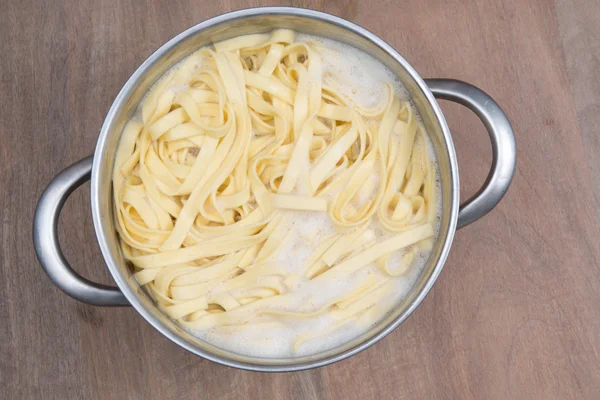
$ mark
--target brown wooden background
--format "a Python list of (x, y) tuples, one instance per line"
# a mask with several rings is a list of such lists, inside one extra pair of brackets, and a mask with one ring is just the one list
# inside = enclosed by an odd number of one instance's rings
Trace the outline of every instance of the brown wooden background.
[[(102, 309), (77, 303), (52, 286), (35, 259), (31, 239), (31, 222), (36, 201), (49, 180), (64, 167), (92, 152), (103, 118), (120, 87), (140, 63), (161, 44), (190, 25), (232, 9), (268, 4), (256, 1), (164, 0), (140, 1), (71, 0), (39, 1), (0, 0), (0, 397), (8, 399), (199, 399), (600, 399), (600, 61), (600, 3), (595, 0), (520, 0), (486, 1), (438, 0), (374, 1), (287, 1), (280, 4), (320, 9), (354, 21), (382, 37), (402, 53), (424, 77), (450, 77), (468, 81), (486, 90), (504, 107), (518, 136), (518, 169), (511, 189), (499, 207), (489, 216), (458, 233), (449, 260), (434, 289), (411, 318), (387, 338), (369, 350), (336, 365), (301, 373), (259, 374), (222, 367), (189, 354), (160, 335), (131, 309)], [(111, 280), (94, 239), (87, 185), (69, 199), (62, 220), (61, 239), (69, 260), (83, 275), (109, 284)], [(461, 107), (444, 102), (443, 109), (451, 126), (459, 158), (463, 195), (473, 194), (486, 176), (491, 149), (481, 124)]]

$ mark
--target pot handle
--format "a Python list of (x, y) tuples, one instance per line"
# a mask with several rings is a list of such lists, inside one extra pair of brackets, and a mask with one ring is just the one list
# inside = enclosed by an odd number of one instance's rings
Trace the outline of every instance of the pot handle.
[(489, 134), (492, 146), (492, 164), (486, 180), (480, 190), (465, 202), (460, 205), (458, 217), (457, 228), (461, 228), (475, 221), (490, 212), (500, 201), (508, 189), (515, 171), (516, 163), (516, 147), (515, 136), (509, 121), (502, 109), (490, 96), (475, 86), (461, 81), (449, 79), (425, 79), (426, 83), (436, 98), (455, 102), (465, 106), (475, 113), (483, 123)]
[(33, 226), (33, 239), (36, 255), (42, 267), (54, 284), (68, 295), (82, 302), (99, 306), (124, 306), (130, 304), (118, 288), (92, 282), (81, 276), (73, 270), (66, 260), (60, 247), (57, 230), (60, 212), (66, 200), (72, 192), (90, 178), (92, 168), (93, 156), (90, 156), (68, 167), (58, 174), (45, 189), (36, 207)]

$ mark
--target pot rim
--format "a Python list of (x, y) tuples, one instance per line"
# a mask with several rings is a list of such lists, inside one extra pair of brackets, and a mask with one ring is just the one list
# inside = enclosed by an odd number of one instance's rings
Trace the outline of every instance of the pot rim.
[[(431, 91), (419, 74), (401, 55), (382, 39), (369, 31), (345, 19), (322, 12), (307, 9), (291, 7), (259, 7), (234, 11), (211, 18), (190, 27), (167, 42), (150, 55), (129, 78), (116, 97), (107, 114), (101, 129), (95, 149), (91, 177), (91, 205), (93, 222), (100, 249), (111, 274), (116, 283), (129, 302), (144, 319), (170, 340), (189, 351), (208, 360), (227, 366), (253, 371), (270, 372), (285, 372), (302, 370), (324, 366), (347, 358), (368, 348), (389, 334), (411, 315), (432, 288), (447, 259), (456, 229), (457, 224), (459, 200), (459, 182), (457, 161), (454, 146), (447, 124), (440, 108)], [(140, 80), (155, 63), (181, 42), (198, 32), (213, 26), (234, 20), (258, 15), (294, 16), (317, 20), (336, 25), (368, 40), (372, 45), (380, 48), (405, 69), (425, 96), (434, 114), (441, 129), (444, 144), (448, 153), (450, 177), (450, 196), (448, 229), (437, 260), (429, 276), (410, 304), (393, 320), (370, 337), (353, 347), (339, 352), (333, 355), (311, 361), (279, 365), (244, 362), (231, 359), (205, 350), (187, 341), (172, 331), (145, 307), (119, 270), (115, 256), (111, 253), (103, 229), (104, 222), (100, 211), (103, 192), (100, 187), (102, 166), (106, 161), (100, 155), (104, 152), (112, 123), (125, 101)]]

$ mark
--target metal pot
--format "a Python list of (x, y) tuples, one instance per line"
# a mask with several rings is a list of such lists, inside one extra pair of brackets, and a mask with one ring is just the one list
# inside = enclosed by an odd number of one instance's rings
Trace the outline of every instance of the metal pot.
[[(492, 98), (474, 86), (457, 80), (435, 79), (423, 80), (402, 56), (380, 38), (353, 23), (328, 14), (304, 9), (280, 7), (268, 7), (236, 11), (213, 18), (192, 27), (177, 36), (158, 49), (132, 75), (115, 99), (102, 126), (94, 155), (75, 163), (60, 173), (48, 186), (40, 198), (35, 215), (33, 230), (34, 245), (40, 263), (54, 284), (66, 293), (79, 301), (99, 306), (132, 306), (153, 326), (165, 336), (182, 347), (202, 357), (228, 366), (257, 371), (295, 371), (322, 366), (344, 359), (365, 349), (380, 340), (401, 324), (415, 309), (430, 290), (444, 265), (456, 230), (480, 218), (496, 206), (508, 188), (515, 170), (516, 150), (514, 134), (506, 115)], [(440, 232), (427, 265), (407, 297), (381, 322), (359, 337), (341, 346), (315, 355), (281, 359), (269, 359), (244, 356), (220, 349), (191, 335), (162, 313), (151, 298), (132, 276), (132, 270), (121, 253), (113, 216), (111, 179), (115, 152), (123, 128), (149, 87), (171, 66), (197, 49), (213, 42), (251, 33), (266, 32), (276, 28), (289, 28), (297, 31), (330, 38), (353, 46), (375, 57), (399, 77), (409, 92), (433, 144), (439, 167), (443, 207)], [(92, 282), (78, 275), (65, 260), (58, 242), (57, 227), (60, 212), (67, 197), (79, 186), (91, 178), (92, 215), (98, 242), (107, 265), (118, 287), (110, 287)], [(482, 188), (470, 199), (459, 206), (459, 176), (453, 141), (435, 97), (460, 103), (473, 111), (483, 122), (490, 136), (493, 154), (491, 170)]]

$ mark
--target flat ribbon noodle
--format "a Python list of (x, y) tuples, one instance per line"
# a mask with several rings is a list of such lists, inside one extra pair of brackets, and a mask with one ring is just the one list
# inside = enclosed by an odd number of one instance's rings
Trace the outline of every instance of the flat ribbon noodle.
[[(327, 331), (301, 336), (291, 346), (297, 349), (306, 342), (353, 322), (370, 325), (386, 311), (379, 302), (390, 293), (392, 278), (408, 271), (420, 249), (430, 249), (433, 244), (437, 197), (436, 170), (428, 152), (425, 134), (408, 102), (399, 100), (389, 84), (382, 102), (373, 108), (363, 107), (323, 82), (323, 66), (319, 50), (313, 44), (297, 40), (292, 30), (282, 29), (228, 39), (197, 51), (169, 72), (151, 89), (140, 107), (141, 112), (125, 126), (116, 155), (113, 182), (116, 225), (125, 257), (133, 264), (135, 278), (148, 289), (166, 315), (188, 328), (232, 327), (248, 324), (273, 327), (273, 318), (303, 319), (326, 315), (336, 320)], [(287, 244), (291, 211), (325, 213), (338, 230), (316, 246), (298, 277), (279, 268), (273, 259)], [(289, 289), (300, 279), (322, 282), (355, 273), (371, 263), (379, 267), (381, 275), (369, 275), (357, 285), (317, 308), (297, 307), (299, 297)], [(392, 237), (380, 241), (371, 227), (378, 222)], [(401, 267), (391, 266), (392, 253), (403, 250)]]

